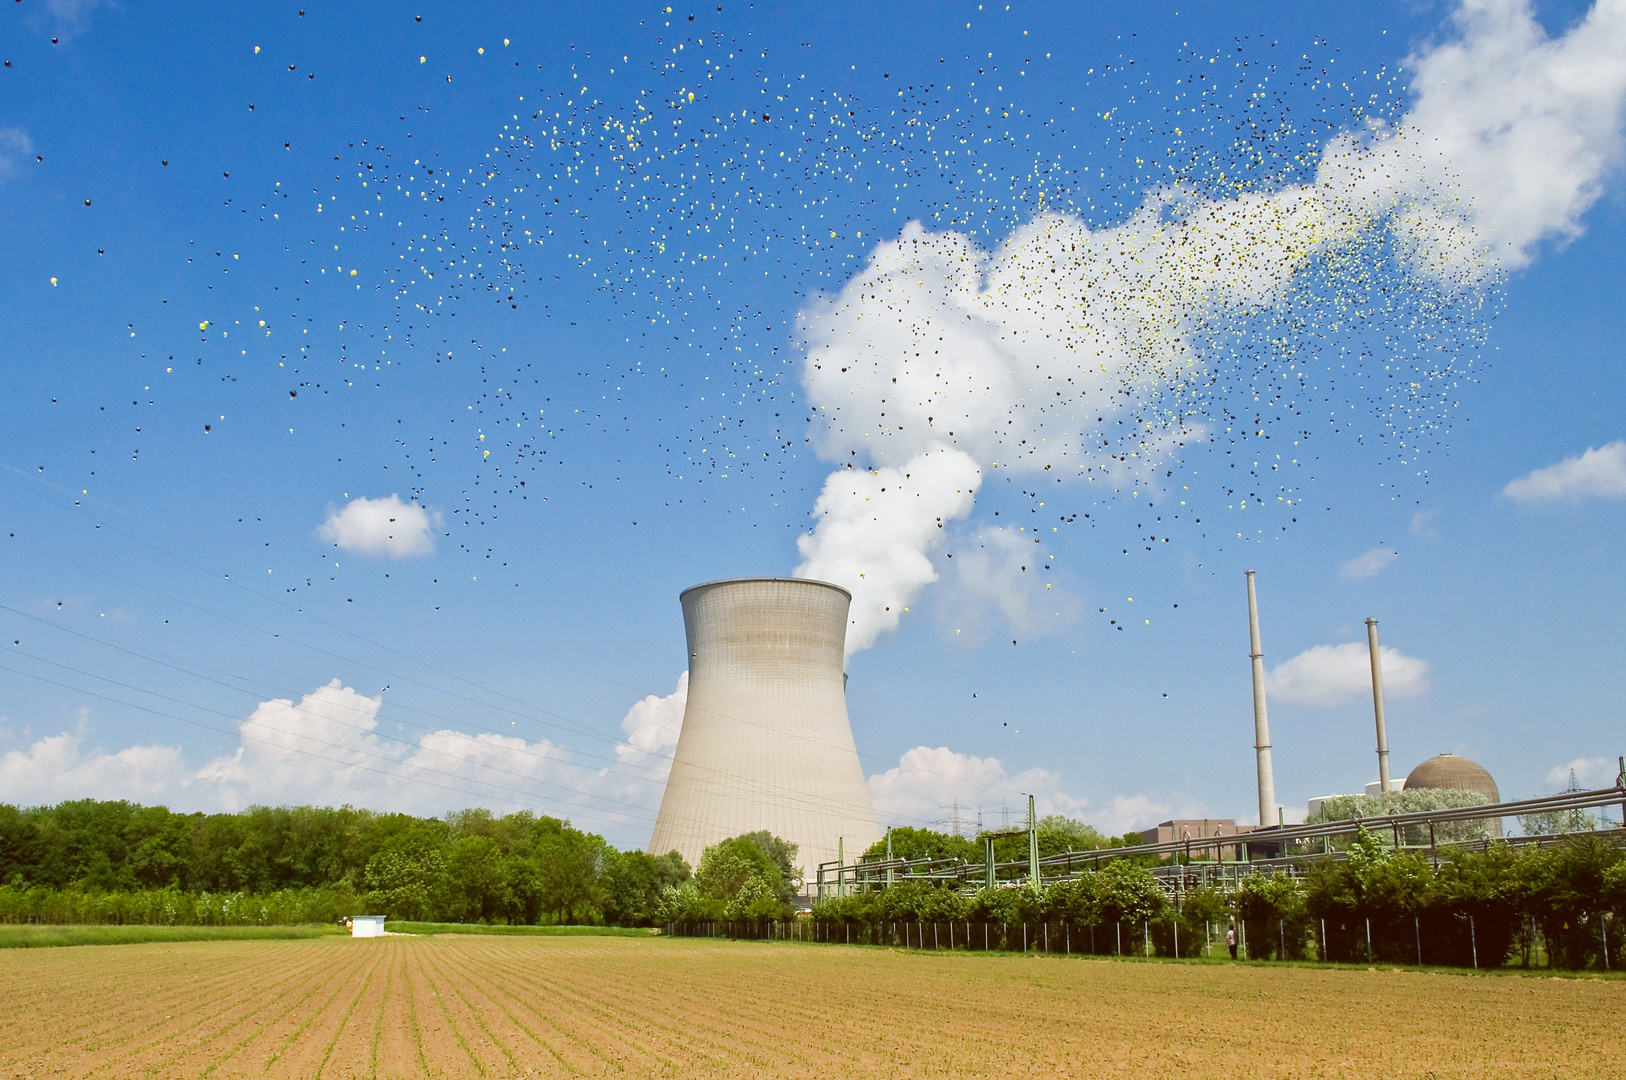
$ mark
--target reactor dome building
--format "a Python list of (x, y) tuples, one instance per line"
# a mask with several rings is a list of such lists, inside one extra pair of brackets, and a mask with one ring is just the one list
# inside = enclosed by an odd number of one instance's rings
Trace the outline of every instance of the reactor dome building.
[(706, 847), (741, 833), (764, 830), (798, 845), (798, 860), (811, 880), (819, 863), (837, 859), (840, 848), (850, 861), (882, 836), (863, 776), (845, 703), (844, 644), (851, 594), (837, 585), (805, 579), (746, 578), (700, 584), (681, 593), (689, 660), (688, 694), (679, 739), (649, 848), (653, 854), (675, 850), (695, 866)]

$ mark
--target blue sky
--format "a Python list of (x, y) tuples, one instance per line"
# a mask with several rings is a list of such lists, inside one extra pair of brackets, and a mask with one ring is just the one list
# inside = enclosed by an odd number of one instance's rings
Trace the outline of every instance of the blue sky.
[[(934, 9), (641, 5), (270, 8), (21, 1), (0, 12), (0, 323), (7, 380), (0, 407), (3, 581), (0, 748), (8, 800), (121, 797), (188, 807), (341, 800), (434, 813), (476, 803), (562, 814), (627, 846), (646, 841), (681, 707), (681, 588), (718, 577), (869, 569), (882, 614), (849, 660), (849, 710), (874, 797), (887, 824), (997, 817), (1025, 793), (1116, 833), (1175, 815), (1251, 818), (1255, 797), (1243, 569), (1258, 571), (1278, 799), (1288, 810), (1376, 778), (1370, 702), (1342, 651), (1375, 615), (1390, 656), (1389, 734), (1397, 772), (1443, 750), (1475, 757), (1512, 797), (1611, 777), (1621, 740), (1623, 396), (1622, 4), (1454, 4), (957, 5)], [(952, 438), (891, 430), (881, 372), (961, 303), (976, 309), (951, 361), (984, 383)], [(944, 530), (899, 516), (850, 545), (812, 515), (929, 450), (977, 492), (942, 489)], [(1123, 336), (1099, 385), (1047, 413), (1003, 343), (1055, 317)], [(1097, 294), (998, 289), (1033, 251)], [(1103, 244), (1179, 237), (1139, 249), (1158, 270), (1053, 250), (1084, 234)], [(849, 347), (862, 315), (886, 312), (905, 338)], [(1300, 192), (1352, 217), (1300, 236)], [(1060, 376), (1096, 346), (1043, 346), (1034, 369)], [(815, 366), (852, 348), (876, 379)], [(1169, 285), (1209, 269), (1242, 268), (1184, 295)], [(1244, 204), (1261, 208), (1240, 233), (1212, 223)], [(966, 265), (984, 277), (969, 300), (948, 283)], [(1179, 424), (1144, 425), (1187, 389)], [(949, 368), (897, 369), (929, 386)]]

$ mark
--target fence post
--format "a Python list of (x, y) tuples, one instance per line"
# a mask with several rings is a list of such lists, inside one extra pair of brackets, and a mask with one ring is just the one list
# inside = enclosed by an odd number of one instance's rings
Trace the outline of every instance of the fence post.
[(1149, 941), (1149, 918), (1143, 921), (1143, 958), (1151, 956), (1151, 949)]
[(1373, 963), (1373, 955), (1371, 935), (1370, 918), (1366, 916), (1365, 921), (1365, 925), (1368, 953), (1368, 959), (1369, 963)]
[(1418, 965), (1423, 967), (1423, 960), (1420, 936), (1420, 917), (1414, 914), (1414, 932), (1416, 936)]
[(1600, 931), (1603, 943), (1603, 960), (1604, 970), (1608, 971), (1610, 967), (1607, 939), (1607, 920), (1608, 912), (1600, 912), (1599, 916), (1600, 924)]
[(1323, 962), (1329, 962), (1330, 954), (1326, 938), (1326, 926), (1324, 917), (1319, 919), (1320, 925), (1320, 944), (1321, 958)]
[(1178, 941), (1178, 918), (1172, 920), (1174, 947), (1174, 955), (1176, 959), (1180, 959), (1180, 953)]
[(1122, 924), (1121, 920), (1115, 923), (1116, 944), (1115, 942), (1116, 955), (1122, 956), (1121, 930)]
[(1279, 960), (1286, 960), (1285, 941), (1285, 926), (1284, 919), (1279, 918), (1279, 939), (1280, 949)]
[(1474, 917), (1470, 913), (1470, 933), (1472, 953), (1473, 967), (1477, 970), (1479, 966), (1477, 960), (1477, 945)]

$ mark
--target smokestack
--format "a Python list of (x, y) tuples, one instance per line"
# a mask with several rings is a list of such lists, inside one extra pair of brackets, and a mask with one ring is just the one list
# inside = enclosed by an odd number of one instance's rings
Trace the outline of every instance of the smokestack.
[(798, 845), (798, 860), (810, 879), (819, 863), (837, 859), (847, 838), (861, 852), (882, 837), (858, 759), (845, 704), (844, 645), (851, 595), (839, 586), (806, 579), (754, 578), (700, 584), (681, 593), (689, 657), (688, 695), (679, 740), (649, 848), (655, 854), (676, 850), (695, 866), (706, 847), (738, 834), (762, 829)]
[(1259, 822), (1261, 827), (1267, 826), (1275, 803), (1275, 797), (1264, 683), (1264, 668), (1253, 570), (1247, 570), (1246, 575), (1249, 614), (1253, 694), (1258, 784)]
[(1376, 730), (1380, 794), (1391, 790), (1382, 675), (1379, 640), (1376, 619), (1370, 617), (1365, 620), (1368, 631), (1368, 636)]

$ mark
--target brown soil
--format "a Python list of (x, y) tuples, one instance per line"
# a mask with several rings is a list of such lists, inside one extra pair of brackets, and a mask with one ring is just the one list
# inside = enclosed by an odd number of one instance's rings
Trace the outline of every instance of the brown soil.
[(10, 950), (0, 959), (0, 1079), (50, 1076), (255, 1077), (782, 1076), (990, 1076), (1573, 1077), (1626, 1075), (1626, 981), (1537, 977), (907, 953), (842, 947), (613, 938), (443, 937), (250, 941)]

